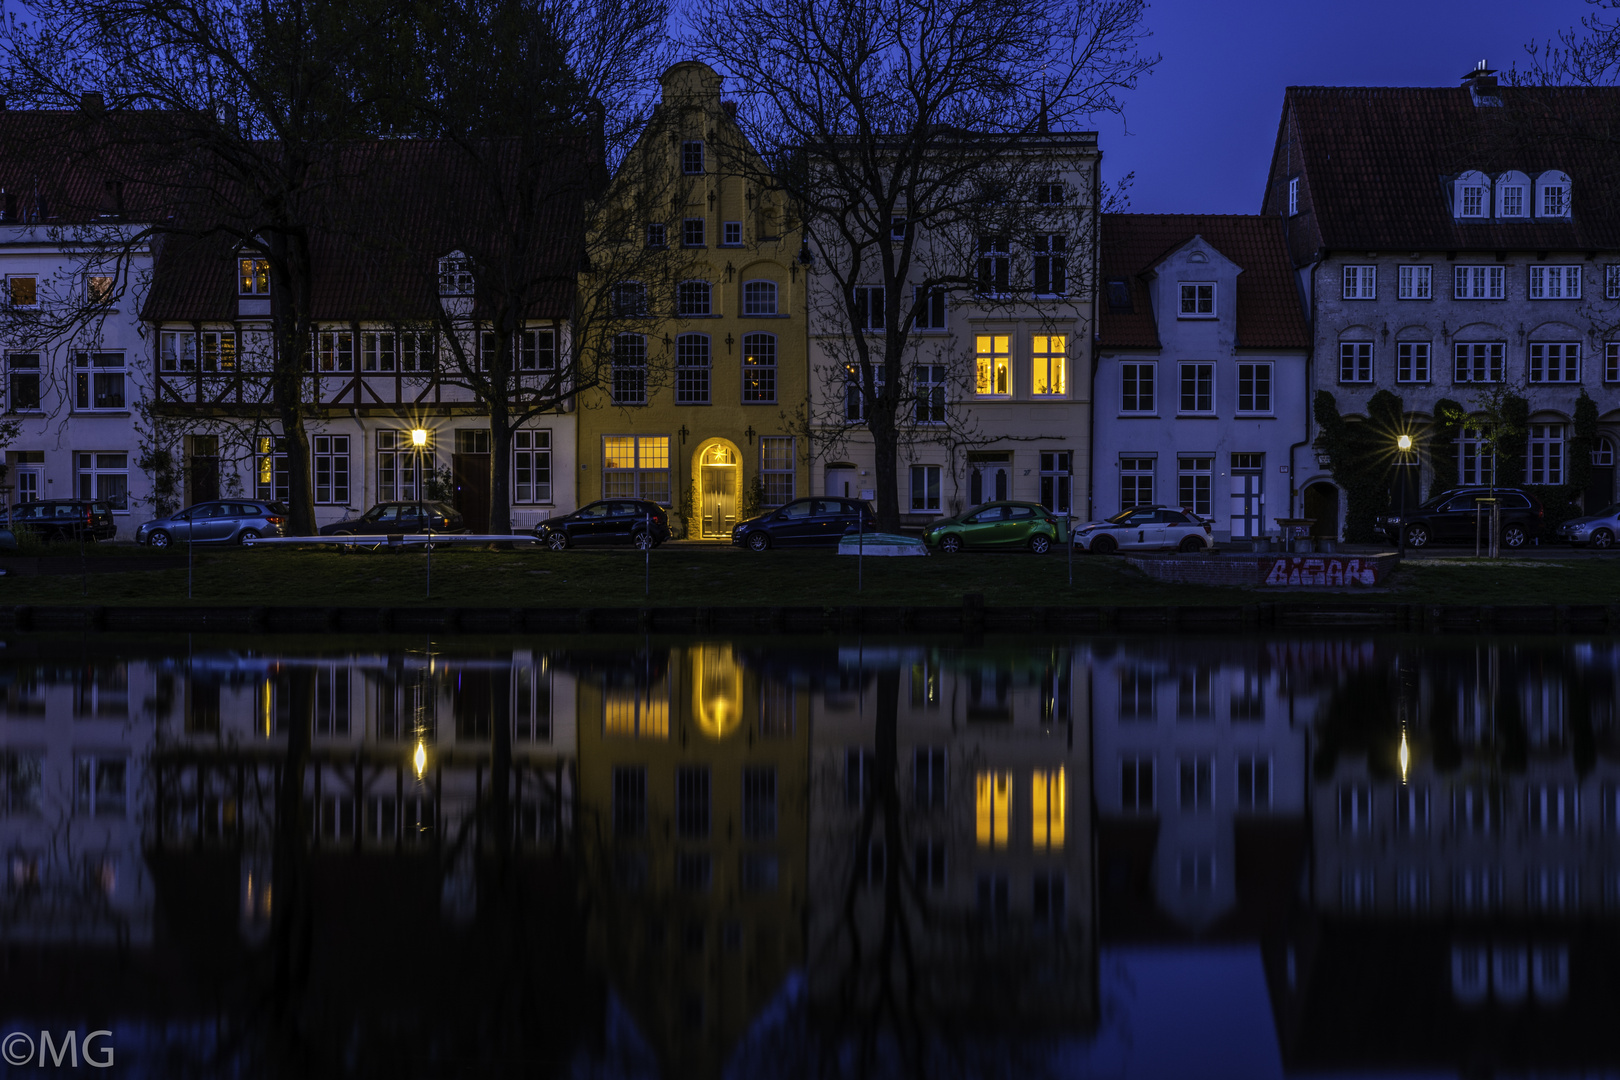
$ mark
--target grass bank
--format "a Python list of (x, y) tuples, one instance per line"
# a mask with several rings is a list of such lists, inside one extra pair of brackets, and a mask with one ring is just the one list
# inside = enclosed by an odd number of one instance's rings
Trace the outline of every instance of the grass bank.
[[(956, 557), (855, 559), (824, 551), (753, 553), (668, 546), (651, 553), (650, 592), (645, 592), (642, 554), (630, 551), (443, 551), (432, 554), (432, 599), (426, 593), (427, 559), (423, 553), (224, 549), (197, 554), (190, 599), (198, 605), (291, 606), (407, 606), (530, 607), (960, 605), (965, 594), (980, 593), (989, 606), (1239, 604), (1282, 599), (1328, 599), (1323, 590), (1247, 589), (1168, 584), (1149, 579), (1118, 559), (1075, 556), (1071, 586), (1068, 563), (1062, 555), (966, 554)], [(1539, 560), (1430, 560), (1406, 563), (1383, 589), (1337, 591), (1360, 602), (1443, 604), (1603, 604), (1620, 601), (1620, 557), (1562, 562)], [(9, 575), (0, 579), (0, 603), (134, 605), (186, 604), (188, 572), (173, 568), (84, 575)], [(121, 546), (114, 550), (133, 555), (143, 550)]]

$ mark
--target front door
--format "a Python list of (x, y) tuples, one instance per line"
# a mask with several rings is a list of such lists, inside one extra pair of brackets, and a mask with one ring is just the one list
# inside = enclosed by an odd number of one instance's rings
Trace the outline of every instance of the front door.
[(829, 466), (826, 471), (826, 483), (825, 494), (847, 498), (859, 498), (859, 492), (857, 485), (857, 471), (853, 467), (837, 466)]
[(737, 520), (738, 493), (740, 485), (740, 465), (736, 451), (727, 445), (716, 444), (703, 452), (699, 468), (700, 524), (700, 538), (718, 540), (730, 538), (731, 531)]
[(15, 466), (17, 481), (16, 503), (26, 503), (41, 500), (43, 484), (43, 466), (39, 465)]
[(1232, 539), (1254, 538), (1263, 535), (1263, 471), (1257, 462), (1263, 455), (1234, 454), (1231, 474), (1230, 523)]
[(455, 453), (452, 459), (454, 494), (453, 500), (454, 508), (462, 514), (465, 523), (472, 532), (481, 532), (492, 527), (490, 520), (491, 502), (491, 456), (486, 453)]
[(1599, 437), (1591, 454), (1591, 466), (1584, 506), (1586, 514), (1598, 514), (1614, 502), (1615, 456), (1613, 443), (1609, 439)]

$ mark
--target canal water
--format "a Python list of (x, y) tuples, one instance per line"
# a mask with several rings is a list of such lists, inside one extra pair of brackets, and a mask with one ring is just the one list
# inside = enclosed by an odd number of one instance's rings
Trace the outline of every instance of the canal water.
[(92, 1075), (168, 1077), (1007, 1077), (1584, 1076), (1620, 1074), (1620, 649), (1612, 639), (1343, 636), (318, 638), (12, 636), (0, 642), (0, 1069), (8, 1076), (58, 1075), (70, 1050)]

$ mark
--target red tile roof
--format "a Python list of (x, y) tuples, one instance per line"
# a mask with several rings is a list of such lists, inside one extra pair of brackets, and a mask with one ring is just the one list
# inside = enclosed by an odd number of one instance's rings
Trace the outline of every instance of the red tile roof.
[(151, 132), (165, 123), (168, 114), (157, 112), (119, 112), (94, 115), (78, 110), (0, 110), (0, 184), (7, 221), (59, 226), (108, 221), (119, 214), (126, 220), (150, 220), (167, 217), (172, 163), (150, 162)]
[[(1614, 250), (1620, 242), (1620, 88), (1502, 88), (1498, 91), (1502, 106), (1476, 106), (1469, 88), (1365, 88), (1291, 87), (1286, 91), (1284, 117), (1293, 116), (1301, 159), (1294, 168), (1303, 176), (1321, 245), (1329, 250)], [(1568, 221), (1462, 222), (1453, 218), (1449, 180), (1471, 168), (1493, 175), (1515, 169), (1534, 177), (1546, 170), (1562, 170), (1571, 176), (1572, 212)], [(1286, 150), (1286, 133), (1279, 139), (1278, 154)], [(1278, 197), (1272, 183), (1268, 203)]]
[[(1165, 256), (1200, 234), (1213, 247), (1244, 270), (1238, 277), (1235, 319), (1238, 347), (1262, 349), (1308, 349), (1311, 339), (1288, 256), (1281, 218), (1244, 215), (1164, 215), (1104, 214), (1101, 229), (1100, 346), (1105, 349), (1161, 347), (1147, 289), (1147, 275)], [(1131, 312), (1110, 311), (1108, 283), (1122, 279), (1129, 283)]]

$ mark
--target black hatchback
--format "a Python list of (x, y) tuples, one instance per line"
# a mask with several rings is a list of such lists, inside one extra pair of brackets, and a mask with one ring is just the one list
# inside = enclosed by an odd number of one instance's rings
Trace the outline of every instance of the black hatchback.
[(733, 529), (732, 544), (760, 552), (776, 547), (836, 546), (850, 529), (876, 532), (876, 518), (868, 503), (857, 499), (824, 496), (798, 499), (770, 512), (738, 523)]
[(610, 499), (590, 503), (567, 515), (539, 522), (534, 531), (536, 538), (555, 552), (575, 545), (586, 546), (630, 543), (642, 549), (660, 545), (670, 537), (666, 511), (655, 503), (646, 500)]
[(317, 531), (324, 536), (353, 536), (437, 533), (466, 533), (467, 529), (462, 515), (450, 506), (436, 502), (386, 502), (377, 504), (357, 518), (347, 519), (323, 526)]
[(1536, 496), (1520, 488), (1474, 486), (1449, 489), (1433, 496), (1414, 509), (1378, 517), (1375, 525), (1393, 542), (1399, 543), (1403, 529), (1407, 547), (1422, 548), (1434, 544), (1465, 544), (1473, 542), (1477, 536), (1488, 542), (1493, 498), (1498, 515), (1501, 545), (1510, 549), (1520, 548), (1541, 532), (1545, 508)]
[(14, 529), (24, 529), (36, 536), (51, 541), (84, 539), (99, 540), (112, 539), (118, 531), (113, 519), (111, 502), (71, 499), (37, 500), (11, 507), (11, 524)]

